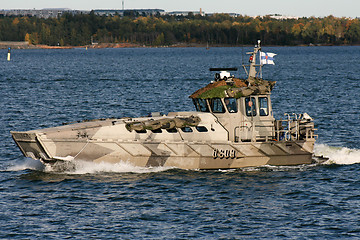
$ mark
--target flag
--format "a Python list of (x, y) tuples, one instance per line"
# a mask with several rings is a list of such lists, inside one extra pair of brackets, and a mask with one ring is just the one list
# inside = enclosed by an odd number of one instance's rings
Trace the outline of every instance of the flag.
[(264, 64), (270, 64), (275, 65), (274, 60), (274, 56), (278, 54), (276, 54), (267, 52), (261, 52), (260, 55), (261, 62), (262, 66)]

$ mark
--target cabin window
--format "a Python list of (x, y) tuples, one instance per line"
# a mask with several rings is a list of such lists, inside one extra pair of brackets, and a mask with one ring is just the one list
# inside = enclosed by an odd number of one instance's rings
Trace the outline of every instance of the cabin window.
[(214, 99), (210, 99), (210, 105), (213, 113), (224, 113), (225, 111), (225, 109), (220, 98), (212, 98)]
[(138, 133), (144, 133), (148, 132), (144, 129), (142, 130), (134, 130)]
[(197, 99), (193, 99), (193, 104), (195, 105), (196, 111), (198, 111), (199, 113), (200, 109)]
[(266, 97), (260, 97), (258, 98), (259, 100), (259, 112), (260, 116), (267, 116), (269, 115), (268, 102), (268, 98)]
[(177, 131), (177, 129), (176, 128), (172, 128), (170, 129), (166, 129), (167, 132), (172, 133), (176, 133)]
[(206, 99), (193, 99), (193, 102), (195, 106), (196, 110), (196, 111), (205, 112), (209, 112), (209, 109), (207, 104)]
[(159, 127), (159, 129), (151, 130), (153, 133), (162, 133), (162, 131)]
[(228, 112), (232, 113), (236, 113), (237, 111), (237, 103), (235, 98), (225, 98), (225, 100), (224, 101), (227, 108)]
[(256, 116), (256, 99), (253, 97), (248, 97), (246, 98), (245, 98), (246, 114), (248, 116)]
[(200, 132), (208, 132), (208, 129), (204, 126), (196, 126), (197, 131)]
[(189, 127), (184, 127), (180, 129), (182, 130), (182, 131), (186, 133), (193, 132), (193, 130)]

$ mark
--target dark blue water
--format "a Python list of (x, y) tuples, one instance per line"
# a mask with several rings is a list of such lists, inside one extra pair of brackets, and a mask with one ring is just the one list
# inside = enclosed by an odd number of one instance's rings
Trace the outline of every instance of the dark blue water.
[(26, 130), (56, 126), (62, 123), (85, 119), (132, 116), (143, 116), (154, 111), (168, 112), (193, 110), (189, 95), (213, 79), (208, 67), (240, 67), (242, 60), (247, 61), (247, 57), (241, 54), (252, 49), (230, 48), (213, 48), (208, 51), (198, 48), (155, 49), (47, 50), (12, 50), (12, 61), (6, 62), (6, 50), (0, 50), (0, 239), (255, 239), (360, 239), (360, 175), (360, 116), (360, 47), (264, 47), (264, 51), (277, 53), (275, 66), (264, 66), (264, 78), (278, 81), (271, 97), (276, 117), (282, 117), (284, 112), (307, 113), (315, 119), (319, 137), (315, 153), (330, 157), (330, 161), (323, 165), (291, 167), (264, 167), (230, 171), (190, 171), (160, 168), (138, 168), (123, 164), (80, 164), (75, 171), (56, 173), (42, 167), (39, 163), (23, 157), (10, 137), (9, 130)]

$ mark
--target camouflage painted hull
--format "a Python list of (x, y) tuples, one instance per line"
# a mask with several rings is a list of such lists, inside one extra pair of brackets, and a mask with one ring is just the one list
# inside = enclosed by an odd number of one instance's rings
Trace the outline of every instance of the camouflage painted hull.
[[(97, 163), (103, 162), (116, 163), (123, 161), (135, 166), (148, 167), (164, 166), (185, 169), (228, 169), (268, 165), (296, 165), (312, 163), (312, 156), (314, 141), (305, 140), (280, 142), (276, 141), (256, 142), (205, 141), (211, 137), (193, 140), (176, 138), (177, 133), (162, 133), (174, 140), (156, 138), (153, 133), (152, 139), (146, 139), (147, 135), (132, 131), (132, 137), (125, 137), (125, 124), (113, 124), (114, 120), (97, 121), (81, 123), (46, 129), (23, 132), (12, 132), (13, 138), (25, 156), (40, 160), (47, 164), (52, 164), (58, 161), (89, 161)], [(107, 130), (101, 133), (101, 129)]]

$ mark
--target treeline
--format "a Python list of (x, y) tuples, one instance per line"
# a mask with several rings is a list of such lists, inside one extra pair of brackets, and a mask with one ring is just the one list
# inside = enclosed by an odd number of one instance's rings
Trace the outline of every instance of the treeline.
[(327, 44), (331, 45), (354, 44), (360, 44), (360, 19), (339, 18), (332, 16), (321, 18), (306, 18), (282, 20), (278, 20), (268, 17), (254, 18), (246, 16), (232, 17), (226, 14), (218, 14), (210, 16), (204, 16), (189, 14), (189, 16), (138, 16), (129, 14), (123, 17), (117, 15), (113, 16), (99, 16), (92, 13), (80, 15), (65, 14), (57, 18), (46, 19), (26, 16), (0, 16), (0, 41), (28, 41), (32, 44), (43, 44), (53, 46), (74, 46), (87, 45), (93, 42), (118, 43), (127, 42), (151, 46), (170, 45), (178, 43), (215, 44), (219, 45), (224, 44), (229, 45), (252, 44), (258, 39), (262, 40), (263, 44), (270, 45)]

